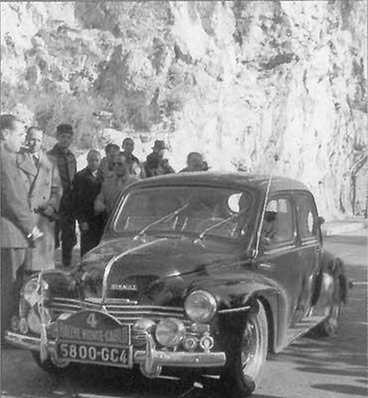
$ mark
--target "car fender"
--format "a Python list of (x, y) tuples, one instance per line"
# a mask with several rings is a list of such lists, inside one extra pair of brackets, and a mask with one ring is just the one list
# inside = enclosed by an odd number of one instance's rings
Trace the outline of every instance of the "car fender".
[(269, 347), (270, 351), (277, 351), (283, 340), (287, 325), (287, 294), (272, 280), (263, 276), (255, 275), (254, 278), (247, 283), (245, 279), (232, 282), (231, 287), (227, 284), (225, 289), (223, 284), (207, 286), (203, 286), (203, 289), (208, 291), (216, 297), (219, 307), (217, 312), (221, 329), (228, 328), (235, 324), (235, 328), (241, 327), (248, 318), (258, 311), (258, 299), (263, 305), (267, 315), (269, 330)]
[(316, 289), (317, 293), (319, 292), (319, 297), (320, 299), (323, 291), (333, 293), (329, 287), (331, 278), (334, 280), (338, 280), (340, 285), (340, 300), (346, 305), (348, 298), (348, 281), (345, 269), (345, 265), (342, 259), (333, 255), (333, 254), (326, 250), (323, 250), (321, 255), (320, 266), (320, 273), (322, 274), (322, 278), (319, 278), (319, 283), (316, 284)]

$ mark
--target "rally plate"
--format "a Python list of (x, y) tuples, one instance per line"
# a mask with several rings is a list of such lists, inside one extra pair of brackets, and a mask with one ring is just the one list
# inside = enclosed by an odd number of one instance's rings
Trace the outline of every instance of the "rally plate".
[(100, 365), (132, 368), (133, 364), (133, 351), (131, 343), (131, 332), (130, 325), (122, 325), (116, 319), (105, 313), (98, 311), (81, 311), (70, 316), (66, 319), (57, 321), (57, 353), (59, 357), (74, 362), (86, 363)]

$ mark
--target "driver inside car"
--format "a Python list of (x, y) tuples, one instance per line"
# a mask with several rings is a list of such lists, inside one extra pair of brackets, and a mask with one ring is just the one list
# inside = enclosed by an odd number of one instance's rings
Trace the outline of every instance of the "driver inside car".
[(264, 216), (264, 220), (262, 230), (262, 238), (264, 242), (264, 243), (268, 244), (272, 242), (275, 238), (277, 231), (277, 227), (276, 223), (277, 217), (277, 212), (273, 211), (266, 211)]

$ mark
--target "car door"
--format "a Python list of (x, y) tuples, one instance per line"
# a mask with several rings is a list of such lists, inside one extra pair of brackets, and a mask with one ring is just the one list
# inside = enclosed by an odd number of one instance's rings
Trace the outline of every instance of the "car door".
[(300, 268), (302, 275), (302, 281), (301, 290), (297, 306), (298, 312), (295, 316), (297, 321), (303, 318), (308, 314), (311, 307), (311, 302), (319, 269), (321, 250), (321, 246), (319, 238), (317, 209), (312, 195), (308, 192), (301, 192), (295, 194), (294, 199), (296, 207), (296, 212), (298, 239), (300, 248), (299, 251), (299, 258)]
[(281, 292), (285, 305), (282, 316), (284, 320), (286, 328), (293, 326), (297, 319), (296, 315), (302, 282), (299, 258), (299, 248), (297, 236), (296, 221), (296, 214), (294, 201), (290, 192), (274, 194), (269, 200), (266, 208), (261, 235), (261, 255), (259, 258), (258, 267), (259, 271), (276, 282)]

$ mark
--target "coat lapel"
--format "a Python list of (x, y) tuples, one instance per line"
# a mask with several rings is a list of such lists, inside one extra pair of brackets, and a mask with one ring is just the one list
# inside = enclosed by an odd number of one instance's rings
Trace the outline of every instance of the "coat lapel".
[(37, 173), (37, 169), (34, 164), (34, 163), (28, 153), (19, 153), (17, 157), (17, 164), (20, 169), (24, 172), (25, 172), (31, 182), (33, 181)]

